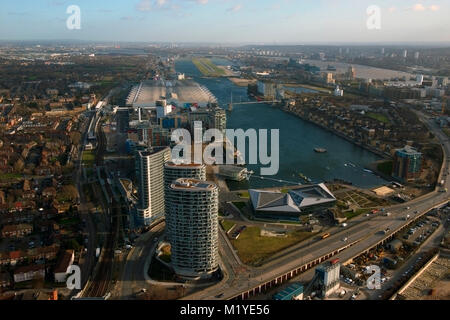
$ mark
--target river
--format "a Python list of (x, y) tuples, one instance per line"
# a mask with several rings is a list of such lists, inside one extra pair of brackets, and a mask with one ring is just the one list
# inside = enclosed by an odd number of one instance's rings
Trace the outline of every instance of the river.
[[(312, 124), (267, 104), (250, 104), (248, 105), (235, 105), (232, 112), (228, 114), (227, 128), (232, 129), (280, 129), (280, 169), (277, 175), (263, 179), (259, 177), (260, 165), (248, 165), (247, 169), (255, 171), (255, 175), (248, 181), (238, 183), (234, 182), (228, 182), (231, 190), (241, 189), (286, 186), (284, 185), (304, 183), (298, 173), (304, 174), (315, 182), (331, 181), (336, 178), (351, 182), (356, 186), (364, 188), (372, 188), (386, 183), (386, 181), (370, 173), (364, 171), (365, 166), (382, 158), (333, 134)], [(221, 106), (225, 108), (229, 104), (233, 92), (233, 101), (248, 101), (247, 88), (237, 86), (225, 78), (204, 78), (190, 60), (177, 60), (176, 65), (177, 72), (184, 73), (209, 89), (217, 98)], [(316, 147), (326, 148), (329, 152), (322, 154), (313, 152)], [(214, 64), (225, 65), (227, 61), (219, 61), (213, 59)]]

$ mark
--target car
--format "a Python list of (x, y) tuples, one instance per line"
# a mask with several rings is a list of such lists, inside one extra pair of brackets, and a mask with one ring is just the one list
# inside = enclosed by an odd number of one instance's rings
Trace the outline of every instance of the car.
[(348, 240), (348, 238), (346, 237), (342, 239), (343, 242), (347, 242)]

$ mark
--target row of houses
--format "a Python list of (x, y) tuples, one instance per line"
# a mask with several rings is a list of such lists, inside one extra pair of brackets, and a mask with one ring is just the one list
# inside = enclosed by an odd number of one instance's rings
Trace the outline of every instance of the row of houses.
[[(47, 273), (46, 265), (41, 264), (36, 264), (32, 265), (23, 266), (19, 267), (14, 270), (12, 276), (6, 272), (0, 273), (0, 288), (4, 289), (10, 287), (15, 283), (20, 283), (30, 281), (37, 279), (44, 279)], [(69, 268), (73, 265), (74, 259), (74, 250), (66, 250), (61, 254), (55, 267), (53, 272), (54, 276), (55, 283), (64, 283), (69, 273)]]

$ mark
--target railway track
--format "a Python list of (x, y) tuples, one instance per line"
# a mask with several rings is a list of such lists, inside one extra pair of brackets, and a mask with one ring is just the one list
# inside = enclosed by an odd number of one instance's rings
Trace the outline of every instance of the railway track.
[[(120, 232), (121, 207), (120, 203), (114, 201), (112, 191), (107, 187), (107, 191), (112, 202), (111, 206), (107, 206), (109, 212), (111, 216), (111, 225), (110, 232), (107, 233), (106, 241), (100, 259), (97, 271), (93, 278), (89, 283), (83, 295), (86, 298), (100, 298), (104, 297), (108, 294), (112, 278), (114, 260), (115, 256), (115, 249), (117, 245)], [(105, 141), (105, 137), (103, 132), (97, 128), (96, 131), (98, 139), (98, 145), (96, 161), (96, 165), (100, 167), (104, 165)], [(106, 181), (107, 176), (103, 173), (105, 180)]]

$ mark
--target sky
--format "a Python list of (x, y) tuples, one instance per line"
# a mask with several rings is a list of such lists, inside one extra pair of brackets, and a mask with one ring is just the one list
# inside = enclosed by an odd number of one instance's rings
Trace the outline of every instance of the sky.
[[(67, 0), (0, 0), (0, 40), (62, 40), (70, 39), (96, 41), (180, 42), (277, 44), (292, 43), (300, 44), (315, 43), (444, 42), (450, 42), (450, 0), (444, 0)], [(66, 22), (72, 15), (66, 11), (71, 4), (80, 8), (80, 29), (69, 29)], [(371, 6), (376, 6), (375, 10), (367, 10)]]

